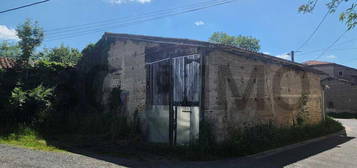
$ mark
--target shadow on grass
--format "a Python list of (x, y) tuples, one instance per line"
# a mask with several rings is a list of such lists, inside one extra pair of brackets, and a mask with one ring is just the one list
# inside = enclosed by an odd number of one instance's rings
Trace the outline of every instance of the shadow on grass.
[[(281, 129), (273, 127), (260, 126), (252, 129), (245, 134), (237, 134), (234, 142), (238, 142), (243, 147), (230, 146), (233, 144), (226, 146), (216, 146), (211, 144), (202, 148), (196, 146), (188, 147), (170, 147), (167, 145), (151, 144), (143, 143), (134, 136), (123, 140), (114, 140), (107, 134), (93, 134), (89, 135), (71, 134), (61, 135), (53, 133), (39, 134), (39, 137), (45, 140), (48, 145), (64, 150), (120, 165), (134, 168), (138, 167), (236, 167), (266, 167), (284, 167), (284, 166), (334, 148), (346, 142), (350, 141), (354, 137), (348, 137), (345, 135), (331, 137), (317, 142), (269, 156), (257, 158), (248, 157), (244, 157), (232, 159), (217, 160), (234, 156), (235, 157), (241, 156), (241, 154), (249, 154), (270, 149), (316, 137), (325, 135), (343, 129), (342, 124), (328, 118), (326, 121), (313, 127), (295, 127), (291, 129)], [(198, 160), (216, 160), (207, 162), (196, 162), (182, 161), (191, 159)], [(269, 142), (260, 140), (268, 138)], [(207, 150), (207, 147), (214, 150)], [(245, 152), (252, 151), (249, 153)]]
[[(134, 168), (159, 167), (210, 167), (215, 168), (220, 167), (231, 168), (239, 166), (243, 168), (260, 167), (273, 167), (280, 168), (310, 157), (337, 147), (355, 138), (356, 137), (349, 137), (345, 134), (333, 136), (328, 138), (279, 153), (267, 156), (259, 157), (244, 157), (227, 159), (212, 161), (202, 161), (198, 162), (186, 161), (181, 161), (173, 159), (169, 159), (167, 156), (161, 157), (146, 151), (147, 149), (142, 148), (143, 144), (132, 144), (128, 143), (124, 145), (111, 145), (107, 144), (107, 146), (103, 143), (99, 145), (97, 144), (92, 145), (88, 144), (80, 146), (76, 146), (72, 144), (59, 144), (65, 142), (57, 139), (48, 140), (49, 144), (53, 145), (74, 153), (109, 162), (115, 164)], [(93, 143), (95, 143), (94, 139)]]
[(334, 118), (345, 119), (357, 119), (357, 114), (353, 113), (349, 113), (345, 112), (346, 113), (328, 113), (327, 115)]

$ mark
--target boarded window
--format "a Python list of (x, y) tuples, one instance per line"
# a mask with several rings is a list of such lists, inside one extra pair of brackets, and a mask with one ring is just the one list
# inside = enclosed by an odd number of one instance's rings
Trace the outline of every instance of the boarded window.
[(150, 67), (150, 75), (151, 77), (149, 83), (150, 87), (150, 92), (151, 104), (154, 105), (169, 105), (170, 82), (170, 64), (169, 60), (165, 60), (165, 61), (158, 62), (154, 64), (149, 65)]
[(181, 57), (175, 58), (173, 60), (173, 65), (174, 87), (173, 94), (174, 98), (174, 104), (177, 105), (190, 106), (199, 104), (200, 83), (200, 56), (198, 55), (192, 55), (190, 56)]

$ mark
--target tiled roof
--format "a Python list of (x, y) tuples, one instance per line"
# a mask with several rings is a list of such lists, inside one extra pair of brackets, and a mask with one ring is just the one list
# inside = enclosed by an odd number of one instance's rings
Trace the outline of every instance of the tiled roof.
[(308, 65), (321, 65), (332, 64), (334, 64), (329, 62), (315, 61), (305, 61), (307, 62), (303, 62), (303, 64)]
[(0, 68), (5, 69), (11, 68), (15, 66), (16, 61), (15, 60), (10, 58), (0, 57)]

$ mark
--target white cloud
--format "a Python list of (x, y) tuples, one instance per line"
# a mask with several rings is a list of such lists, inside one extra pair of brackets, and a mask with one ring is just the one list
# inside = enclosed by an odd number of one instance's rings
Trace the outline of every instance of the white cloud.
[(150, 0), (109, 0), (110, 3), (115, 4), (122, 4), (132, 2), (137, 2), (142, 4), (146, 3), (150, 3), (152, 1)]
[(17, 34), (15, 29), (8, 28), (8, 27), (4, 25), (0, 25), (0, 39), (3, 40), (18, 40), (18, 38), (16, 34)]
[(272, 54), (269, 52), (263, 52), (263, 54), (270, 55)]
[(281, 54), (276, 56), (276, 57), (288, 60), (292, 59), (291, 58), (291, 56), (290, 55), (285, 53), (286, 54)]
[(196, 21), (194, 24), (197, 26), (201, 26), (205, 24), (205, 22), (201, 21)]
[(338, 58), (334, 55), (330, 55), (326, 57), (329, 59), (334, 59)]

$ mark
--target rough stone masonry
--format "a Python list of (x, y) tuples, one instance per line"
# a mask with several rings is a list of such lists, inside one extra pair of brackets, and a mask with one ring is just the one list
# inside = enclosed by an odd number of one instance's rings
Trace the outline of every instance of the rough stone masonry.
[[(138, 117), (144, 133), (147, 137), (151, 133), (149, 128), (151, 120), (146, 115), (150, 100), (148, 70), (147, 63), (156, 60), (166, 60), (187, 55), (197, 54), (201, 56), (201, 76), (199, 112), (200, 122), (205, 121), (212, 124), (213, 132), (219, 142), (229, 137), (230, 128), (242, 128), (262, 124), (273, 124), (277, 126), (290, 126), (297, 123), (300, 118), (309, 123), (317, 123), (324, 118), (324, 108), (323, 93), (318, 72), (302, 65), (274, 57), (233, 47), (192, 40), (121, 34), (106, 33), (96, 45), (95, 53), (84, 57), (79, 64), (79, 68), (84, 76), (89, 74), (91, 81), (87, 81), (87, 85), (91, 86), (93, 93), (88, 95), (94, 97), (92, 100), (103, 107), (103, 112), (108, 111), (111, 91), (119, 86), (123, 94), (119, 99), (123, 105), (118, 112), (131, 118)], [(164, 121), (163, 124), (167, 124), (167, 131), (171, 130), (170, 121)], [(166, 117), (157, 119), (166, 120)]]

